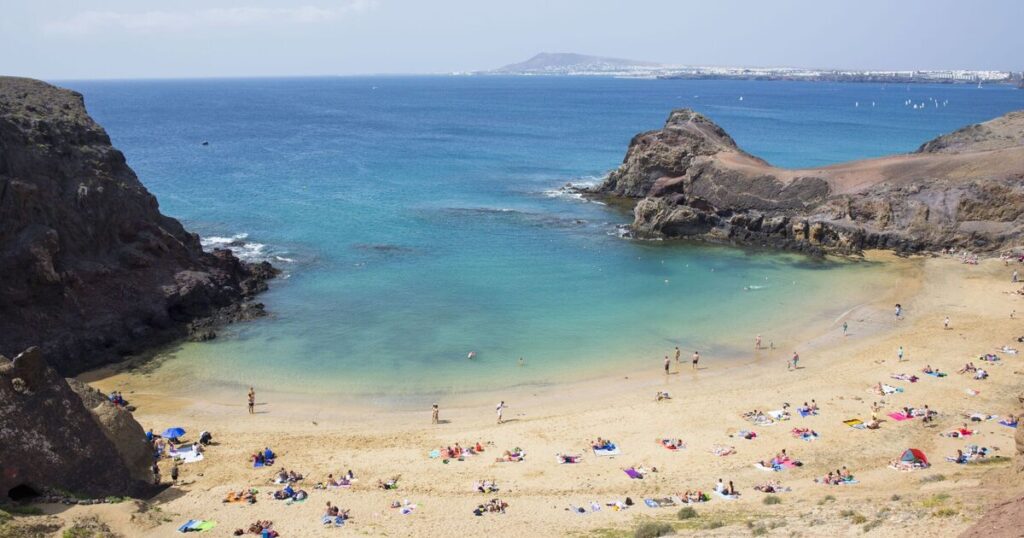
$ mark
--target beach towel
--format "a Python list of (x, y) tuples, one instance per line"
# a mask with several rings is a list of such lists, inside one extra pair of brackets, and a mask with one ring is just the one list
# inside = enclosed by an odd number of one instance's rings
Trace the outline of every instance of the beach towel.
[(944, 372), (936, 372), (932, 371), (934, 372), (926, 372), (926, 374), (937, 378), (942, 378), (947, 376), (948, 375)]
[(776, 472), (781, 471), (781, 467), (771, 466), (773, 467), (768, 467), (764, 465), (760, 462), (754, 463), (754, 467), (760, 470), (770, 472)]
[(170, 451), (169, 454), (171, 458), (176, 459), (184, 463), (195, 463), (204, 459), (204, 454), (194, 451), (191, 447), (187, 450), (181, 450), (181, 449)]
[(903, 421), (912, 419), (913, 417), (908, 416), (901, 412), (892, 412), (887, 415), (891, 418), (896, 421)]
[(808, 432), (800, 434), (800, 439), (804, 440), (805, 441), (812, 441), (818, 438), (819, 436), (820, 435), (815, 432)]
[(886, 384), (882, 385), (882, 392), (887, 395), (897, 393), (902, 393), (904, 390), (900, 387), (896, 387)]
[(673, 499), (669, 498), (663, 498), (655, 499), (651, 498), (647, 498), (643, 500), (645, 505), (651, 508), (656, 508), (673, 507), (677, 505), (677, 504)]
[(849, 419), (842, 422), (846, 425), (856, 429), (866, 429), (866, 426), (861, 419)]
[(189, 520), (178, 528), (178, 532), (184, 533), (189, 532), (203, 532), (211, 530), (216, 526), (216, 522), (209, 520)]
[(722, 492), (715, 490), (715, 494), (719, 497), (726, 500), (735, 500), (739, 497), (737, 496), (728, 495)]
[(789, 415), (783, 410), (777, 410), (775, 411), (770, 411), (766, 414), (776, 421), (782, 421), (790, 419)]
[(436, 458), (440, 457), (440, 451), (437, 449), (435, 449), (428, 453), (428, 457), (432, 459), (436, 459)]
[(569, 508), (570, 511), (579, 515), (583, 515), (587, 514), (587, 510), (581, 507), (576, 506), (576, 505), (571, 504), (570, 503)]
[(801, 417), (815, 416), (818, 414), (814, 411), (809, 409), (798, 409), (798, 413), (799, 412)]
[(1012, 422), (1012, 423), (1006, 420), (999, 421), (1000, 425), (1012, 428), (1017, 428), (1018, 424), (1018, 422)]
[(613, 445), (611, 448), (597, 449), (599, 448), (593, 448), (593, 451), (596, 456), (612, 456), (619, 455), (620, 451), (619, 447)]
[(256, 461), (258, 462), (253, 462), (253, 468), (261, 468), (265, 466), (266, 465), (262, 462), (260, 462)]
[(644, 475), (632, 468), (624, 469), (625, 474), (626, 474), (632, 479), (643, 479)]
[(332, 524), (337, 527), (343, 526), (346, 520), (340, 516), (323, 516), (321, 521), (323, 525), (330, 525)]

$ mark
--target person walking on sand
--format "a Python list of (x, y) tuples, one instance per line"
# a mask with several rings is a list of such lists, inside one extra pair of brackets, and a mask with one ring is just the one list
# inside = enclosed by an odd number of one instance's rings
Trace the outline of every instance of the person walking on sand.
[(795, 370), (798, 369), (798, 365), (799, 357), (798, 353), (794, 350), (791, 360), (791, 369)]
[(254, 388), (250, 386), (248, 394), (248, 410), (249, 414), (254, 414), (255, 397), (255, 393)]
[(762, 347), (762, 337), (759, 333), (756, 337), (755, 342), (755, 350), (760, 350)]
[(846, 336), (848, 335), (848, 322), (844, 321), (843, 325), (842, 326), (843, 335)]
[(1019, 274), (1017, 270), (1015, 269), (1012, 274), (1011, 282), (1016, 284), (1019, 280)]
[(700, 358), (700, 356), (699, 351), (695, 351), (692, 357), (692, 369), (696, 370), (697, 368), (698, 370), (698, 365)]
[(498, 425), (503, 423), (503, 410), (507, 407), (504, 401), (500, 401), (496, 407), (497, 421)]
[(902, 312), (902, 305), (897, 303), (895, 306), (895, 317), (900, 320)]
[(678, 346), (675, 346), (675, 361), (678, 365), (680, 361), (681, 353), (681, 352)]
[(670, 372), (670, 361), (669, 356), (666, 355), (664, 358), (664, 371), (667, 376)]
[(904, 349), (902, 345), (898, 348), (897, 356), (898, 354), (898, 362), (902, 362), (903, 361), (904, 353)]
[(950, 319), (947, 315), (944, 320), (944, 329), (947, 330), (951, 327), (949, 327), (950, 323)]
[(432, 404), (432, 424), (439, 424), (439, 407), (437, 403)]

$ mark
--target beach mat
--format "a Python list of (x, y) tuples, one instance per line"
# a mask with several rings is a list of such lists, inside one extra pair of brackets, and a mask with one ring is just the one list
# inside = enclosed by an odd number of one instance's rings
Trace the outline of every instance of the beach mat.
[(866, 429), (866, 426), (862, 420), (858, 419), (850, 419), (842, 422), (848, 426), (857, 429)]
[(593, 451), (596, 456), (613, 456), (621, 454), (619, 447), (615, 446), (614, 448), (610, 449), (600, 449), (594, 448)]
[(902, 413), (893, 412), (886, 415), (896, 421), (902, 421), (909, 420), (913, 417), (909, 417)]

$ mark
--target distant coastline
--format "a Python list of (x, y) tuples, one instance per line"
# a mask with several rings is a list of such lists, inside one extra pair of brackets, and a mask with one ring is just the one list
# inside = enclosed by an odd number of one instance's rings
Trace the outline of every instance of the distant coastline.
[(952, 84), (1013, 84), (1024, 88), (1024, 72), (1005, 70), (979, 70), (957, 69), (935, 70), (873, 70), (821, 69), (786, 67), (753, 67), (689, 66), (593, 56), (571, 53), (540, 53), (525, 61), (507, 65), (493, 70), (468, 73), (474, 75), (558, 76), (609, 76), (629, 78), (709, 80), (735, 80), (890, 83), (905, 84), (929, 83)]

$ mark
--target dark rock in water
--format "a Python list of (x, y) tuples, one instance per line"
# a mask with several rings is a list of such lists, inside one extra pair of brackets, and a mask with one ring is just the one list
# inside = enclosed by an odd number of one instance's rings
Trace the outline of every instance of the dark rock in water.
[(40, 494), (48, 490), (68, 491), (80, 496), (101, 497), (109, 495), (143, 496), (155, 491), (149, 483), (148, 469), (153, 459), (142, 428), (126, 410), (119, 409), (87, 386), (78, 385), (78, 392), (46, 363), (39, 348), (32, 348), (15, 357), (13, 362), (0, 356), (0, 463), (0, 496), (14, 497)]
[(80, 94), (30, 79), (0, 77), (0, 298), (0, 353), (12, 354), (38, 344), (61, 375), (73, 375), (163, 343), (186, 337), (188, 323), (201, 318), (233, 319), (253, 316), (220, 315), (221, 308), (232, 310), (265, 289), (277, 271), (268, 264), (245, 264), (226, 251), (204, 253), (198, 236), (185, 230), (178, 221), (160, 213), (157, 200), (146, 190), (102, 128), (89, 117)]
[(910, 253), (951, 247), (993, 252), (1019, 243), (1024, 231), (1024, 112), (1017, 112), (961, 130), (924, 144), (916, 153), (803, 170), (777, 168), (741, 150), (722, 128), (693, 110), (673, 110), (663, 129), (638, 134), (632, 139), (623, 162), (594, 193), (616, 201), (633, 200), (634, 221), (631, 227), (633, 237), (692, 237), (716, 241), (768, 246), (814, 253), (855, 253), (872, 247)]

